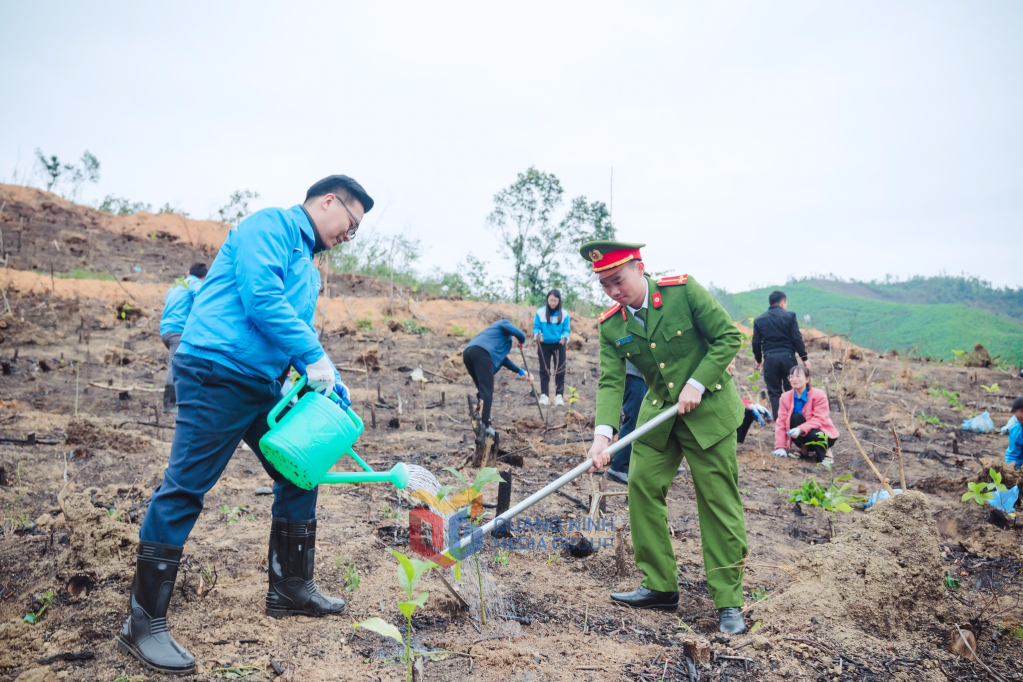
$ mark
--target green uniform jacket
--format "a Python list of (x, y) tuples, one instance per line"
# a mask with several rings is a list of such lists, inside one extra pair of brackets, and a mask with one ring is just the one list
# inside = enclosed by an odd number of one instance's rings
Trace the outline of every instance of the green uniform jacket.
[[(744, 407), (726, 369), (741, 346), (741, 335), (728, 314), (706, 289), (687, 276), (653, 279), (646, 277), (649, 287), (645, 330), (624, 306), (617, 304), (603, 314), (598, 324), (600, 369), (596, 405), (595, 425), (608, 425), (618, 431), (626, 375), (625, 360), (630, 360), (644, 376), (648, 389), (636, 425), (642, 425), (668, 407), (677, 404), (679, 394), (688, 379), (693, 378), (706, 387), (701, 402), (694, 411), (681, 416), (701, 447), (709, 448), (741, 425)], [(669, 420), (638, 440), (658, 450), (664, 449), (674, 423)]]

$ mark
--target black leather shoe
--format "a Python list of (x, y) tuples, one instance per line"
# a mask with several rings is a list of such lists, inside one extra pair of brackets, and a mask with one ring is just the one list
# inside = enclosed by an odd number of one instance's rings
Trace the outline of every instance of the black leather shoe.
[(271, 530), (268, 561), (269, 587), (265, 602), (267, 615), (276, 618), (292, 615), (323, 616), (328, 615), (339, 615), (344, 612), (346, 605), (343, 599), (326, 596), (319, 591), (313, 579), (316, 531), (316, 520), (298, 521), (274, 518)]
[(606, 477), (611, 480), (613, 480), (623, 484), (628, 485), (628, 471), (619, 471), (609, 468), (606, 473)]
[(679, 596), (678, 592), (665, 592), (655, 591), (641, 586), (632, 592), (610, 593), (610, 600), (637, 609), (652, 609), (666, 611), (677, 611)]
[(138, 551), (136, 572), (132, 583), (130, 600), (131, 614), (124, 624), (118, 638), (119, 650), (136, 658), (150, 670), (160, 673), (181, 675), (194, 673), (196, 669), (194, 657), (174, 640), (167, 630), (166, 615), (173, 590), (183, 548), (160, 543), (140, 542)]
[(747, 631), (746, 623), (741, 609), (737, 607), (726, 607), (718, 609), (719, 617), (719, 631), (728, 634), (741, 634)]

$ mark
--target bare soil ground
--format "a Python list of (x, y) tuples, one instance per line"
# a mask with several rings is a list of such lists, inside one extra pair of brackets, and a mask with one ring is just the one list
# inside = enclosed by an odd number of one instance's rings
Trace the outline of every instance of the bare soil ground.
[[(824, 467), (772, 457), (772, 430), (754, 427), (738, 454), (751, 554), (746, 574), (747, 616), (757, 631), (740, 637), (719, 637), (703, 571), (692, 481), (680, 476), (668, 500), (682, 592), (678, 614), (627, 611), (608, 602), (607, 592), (635, 587), (641, 575), (619, 546), (578, 560), (561, 550), (512, 551), (505, 565), (491, 546), (482, 554), (516, 618), (483, 624), (461, 610), (436, 576), (427, 574), (420, 586), (432, 595), (413, 620), (415, 646), (443, 653), (424, 665), (425, 680), (548, 680), (981, 680), (990, 677), (982, 666), (947, 650), (952, 632), (973, 630), (978, 656), (1000, 678), (1023, 680), (1023, 640), (1007, 634), (1023, 622), (1023, 523), (992, 514), (992, 508), (959, 502), (970, 481), (985, 481), (994, 466), (1012, 487), (1021, 477), (1000, 463), (1005, 436), (968, 434), (956, 428), (964, 416), (988, 409), (1000, 427), (1023, 382), (995, 369), (974, 369), (846, 350), (819, 338), (812, 343), (815, 383), (827, 389), (841, 437), (834, 451), (836, 474), (853, 474), (851, 492), (866, 496), (880, 487), (842, 422), (837, 399), (841, 390), (852, 428), (874, 464), (898, 485), (891, 424), (902, 441), (908, 494), (864, 512), (861, 506), (832, 520), (819, 509), (787, 503), (777, 490), (795, 488), (809, 475), (826, 482)], [(55, 271), (123, 269), (130, 262), (116, 220), (45, 196), (18, 197), (23, 252), (0, 277), (10, 311), (0, 315), (0, 436), (9, 440), (35, 434), (36, 445), (0, 443), (0, 680), (150, 680), (140, 665), (116, 651), (115, 636), (126, 613), (138, 525), (167, 460), (173, 423), (159, 408), (162, 383), (167, 360), (157, 329), (163, 289), (197, 254), (194, 241), (139, 237), (161, 249), (163, 270), (131, 282), (50, 280), (46, 255), (53, 249)], [(319, 680), (403, 680), (396, 645), (350, 624), (377, 615), (404, 630), (392, 546), (406, 553), (409, 503), (386, 485), (323, 486), (320, 493), (317, 581), (323, 591), (349, 599), (344, 618), (270, 620), (263, 613), (271, 497), (256, 492), (271, 483), (251, 452), (239, 448), (188, 541), (169, 620), (173, 634), (198, 657), (200, 681), (253, 672), (252, 679)], [(367, 421), (375, 402), (377, 422), (360, 440), (361, 455), (377, 469), (399, 461), (428, 467), (446, 484), (455, 480), (440, 468), (454, 466), (472, 476), (465, 396), (474, 391), (458, 355), (469, 334), (502, 315), (526, 323), (529, 311), (474, 302), (397, 300), (393, 318), (385, 286), (332, 274), (319, 323), (326, 349), (340, 366)], [(582, 321), (569, 358), (567, 384), (580, 392), (573, 408), (555, 408), (545, 426), (525, 383), (505, 371), (497, 376), (495, 420), (513, 479), (513, 500), (520, 499), (582, 460), (590, 439), (597, 372), (594, 322)], [(57, 229), (86, 232), (106, 265), (70, 260)], [(578, 517), (586, 513), (565, 497), (554, 495), (529, 513), (530, 517)], [(689, 666), (684, 643), (701, 638), (711, 643), (710, 664)], [(627, 498), (612, 497), (607, 510), (627, 530)], [(737, 383), (748, 393), (753, 360), (739, 354)], [(433, 373), (424, 394), (407, 377), (419, 365)], [(53, 602), (34, 625), (23, 621), (50, 590)], [(354, 562), (362, 583), (345, 594), (344, 568)], [(595, 485), (585, 477), (566, 491), (585, 501)], [(0, 215), (6, 250), (11, 251), (10, 203)], [(38, 207), (48, 201), (59, 209), (48, 228)], [(551, 544), (555, 534), (535, 532), (518, 536)], [(404, 320), (431, 328), (431, 334), (410, 334)], [(398, 394), (404, 407), (397, 428), (387, 425), (397, 414)], [(956, 591), (943, 585), (946, 575), (961, 583)], [(490, 486), (484, 500), (494, 503), (497, 486)], [(957, 391), (955, 406), (940, 391)]]

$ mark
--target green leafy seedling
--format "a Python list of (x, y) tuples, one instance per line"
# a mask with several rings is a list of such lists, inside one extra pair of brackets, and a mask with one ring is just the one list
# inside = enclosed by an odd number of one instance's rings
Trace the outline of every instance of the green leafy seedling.
[(980, 505), (986, 505), (990, 499), (994, 497), (993, 493), (987, 492), (988, 484), (984, 483), (980, 483), (968, 482), (969, 491), (961, 496), (961, 502), (973, 501)]
[(943, 581), (944, 586), (954, 591), (958, 590), (961, 586), (961, 582), (950, 573), (946, 571)]
[(343, 578), (345, 582), (345, 591), (348, 592), (352, 591), (358, 587), (361, 583), (361, 578), (354, 563), (349, 563), (343, 575)]
[(507, 550), (498, 550), (494, 558), (494, 562), (503, 566), (508, 566), (510, 559), (510, 552)]
[(29, 624), (34, 624), (38, 622), (49, 607), (53, 606), (54, 593), (52, 589), (40, 594), (39, 601), (41, 605), (38, 611), (28, 614), (22, 619)]
[(429, 594), (427, 591), (415, 596), (415, 589), (420, 579), (428, 570), (439, 566), (433, 562), (411, 559), (398, 551), (388, 548), (389, 552), (399, 560), (398, 580), (406, 595), (407, 599), (398, 603), (399, 609), (406, 618), (407, 626), (407, 637), (403, 635), (394, 625), (378, 617), (373, 617), (359, 623), (353, 624), (353, 627), (362, 627), (395, 640), (405, 648), (402, 660), (407, 665), (407, 682), (411, 682), (414, 653), (412, 646), (412, 615), (416, 609), (424, 606)]
[(981, 385), (982, 389), (989, 393), (996, 392), (1000, 391), (999, 383), (995, 382), (990, 385)]

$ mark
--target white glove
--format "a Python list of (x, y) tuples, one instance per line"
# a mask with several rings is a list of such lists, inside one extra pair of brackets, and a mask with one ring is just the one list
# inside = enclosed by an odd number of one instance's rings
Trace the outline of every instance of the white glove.
[(1014, 425), (1018, 423), (1018, 421), (1014, 414), (1010, 418), (1006, 425), (999, 430), (1001, 434), (1007, 434), (1011, 429)]
[(801, 430), (797, 427), (795, 427), (787, 431), (787, 435), (790, 437), (797, 437), (801, 434)]
[(773, 450), (772, 455), (779, 457), (788, 458), (788, 455), (785, 449), (781, 448)]
[(313, 391), (320, 391), (333, 388), (335, 381), (334, 369), (328, 357), (325, 353), (320, 359), (313, 363), (307, 365), (306, 370), (307, 380), (307, 384)]

